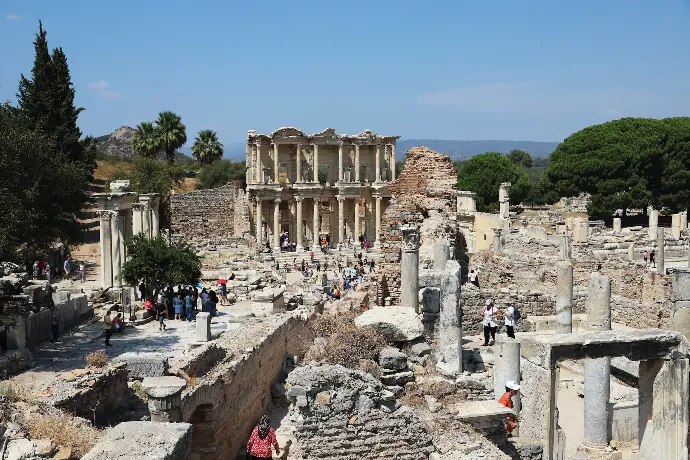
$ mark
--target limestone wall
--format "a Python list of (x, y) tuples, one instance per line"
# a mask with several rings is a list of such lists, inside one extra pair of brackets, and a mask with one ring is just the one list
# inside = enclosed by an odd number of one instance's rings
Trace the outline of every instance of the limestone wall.
[(271, 317), (272, 321), (257, 322), (244, 328), (231, 341), (241, 348), (228, 352), (229, 363), (218, 365), (205, 376), (197, 376), (202, 383), (189, 388), (183, 394), (182, 403), (183, 421), (194, 424), (193, 445), (189, 460), (234, 460), (239, 450), (246, 441), (253, 427), (271, 404), (271, 387), (280, 375), (286, 355), (298, 354), (310, 338), (307, 316), (287, 315)]
[(234, 237), (242, 237), (249, 234), (249, 212), (246, 194), (237, 181), (218, 188), (171, 195), (171, 233), (175, 239), (194, 242), (202, 244), (226, 244)]

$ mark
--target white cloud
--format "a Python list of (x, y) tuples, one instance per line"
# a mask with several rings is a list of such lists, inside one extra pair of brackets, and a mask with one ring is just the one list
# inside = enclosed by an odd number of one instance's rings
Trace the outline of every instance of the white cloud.
[(6, 20), (13, 21), (17, 21), (21, 19), (21, 18), (19, 15), (15, 14), (9, 14), (6, 16)]
[(89, 89), (91, 90), (100, 97), (106, 99), (117, 99), (121, 97), (120, 93), (116, 91), (111, 89), (111, 84), (104, 80), (89, 82), (88, 85)]
[(88, 85), (90, 89), (100, 90), (104, 90), (110, 88), (110, 84), (104, 80), (100, 80), (100, 81), (89, 82)]

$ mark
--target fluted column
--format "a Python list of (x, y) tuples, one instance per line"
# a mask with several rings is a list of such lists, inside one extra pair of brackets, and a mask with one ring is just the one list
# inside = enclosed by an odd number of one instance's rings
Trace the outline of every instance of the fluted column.
[(113, 274), (112, 271), (113, 267), (112, 252), (112, 233), (111, 224), (113, 216), (112, 211), (99, 211), (100, 223), (100, 228), (101, 274), (101, 285), (104, 289), (113, 286), (112, 278)]
[(379, 182), (381, 177), (380, 170), (380, 163), (383, 149), (384, 145), (379, 143), (376, 147), (375, 169), (375, 174), (376, 174), (374, 182)]
[(159, 209), (160, 203), (160, 198), (156, 197), (152, 203), (151, 212), (151, 220), (150, 224), (152, 238), (156, 238), (160, 232), (159, 224), (160, 225)]
[(319, 215), (319, 198), (313, 198), (313, 238), (312, 251), (319, 246), (319, 222), (320, 224)]
[(296, 206), (296, 211), (297, 229), (296, 227), (297, 250), (299, 251), (303, 250), (303, 241), (304, 237), (303, 232), (303, 206), (302, 208), (303, 196), (295, 196)]
[(396, 154), (395, 150), (396, 146), (395, 144), (391, 144), (391, 181), (395, 180), (396, 178)]
[(261, 157), (261, 153), (260, 144), (256, 143), (253, 147), (255, 158), (254, 166), (255, 168), (255, 183), (262, 183), (262, 174)]
[(302, 182), (301, 171), (301, 145), (298, 144), (296, 147), (296, 182)]
[(273, 246), (276, 251), (280, 252), (280, 203), (281, 201), (279, 197), (274, 200), (273, 226)]
[(140, 203), (134, 203), (132, 206), (133, 213), (133, 217), (132, 230), (134, 235), (138, 234), (143, 233), (143, 205)]
[(345, 198), (340, 196), (337, 197), (338, 203), (338, 241), (344, 244), (345, 240), (344, 229), (344, 212)]
[(354, 238), (357, 242), (360, 234), (361, 234), (360, 217), (360, 210), (361, 198), (357, 197), (354, 201)]
[(375, 238), (376, 243), (378, 244), (379, 235), (381, 231), (381, 213), (382, 197), (378, 196), (374, 198), (376, 198), (375, 221), (375, 229), (376, 233)]
[(274, 183), (278, 183), (279, 161), (279, 146), (278, 144), (274, 142), (273, 146), (274, 164), (274, 174), (273, 181)]
[(148, 201), (143, 203), (142, 210), (142, 231), (147, 239), (151, 239), (151, 209)]
[(119, 212), (115, 212), (112, 217), (111, 226), (112, 255), (113, 277), (113, 286), (118, 287), (122, 286), (122, 281), (120, 278), (120, 272), (122, 263), (123, 251), (123, 246), (122, 242), (123, 238), (122, 225), (121, 219)]
[(314, 149), (313, 154), (313, 167), (314, 171), (313, 176), (313, 182), (318, 184), (319, 180), (318, 174), (319, 172), (319, 147), (316, 143), (313, 146)]
[(263, 244), (262, 231), (263, 226), (262, 217), (262, 200), (257, 197), (256, 200), (256, 234), (257, 242), (261, 245)]
[(357, 143), (355, 146), (355, 182), (360, 182), (360, 147)]

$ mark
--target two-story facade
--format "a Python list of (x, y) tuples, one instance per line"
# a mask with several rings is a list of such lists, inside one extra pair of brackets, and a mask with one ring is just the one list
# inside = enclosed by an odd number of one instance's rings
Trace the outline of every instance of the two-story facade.
[(248, 133), (246, 156), (247, 174), (246, 179), (250, 205), (252, 233), (262, 245), (268, 242), (274, 249), (279, 247), (281, 234), (286, 231), (290, 242), (295, 242), (300, 250), (325, 237), (333, 248), (340, 242), (357, 241), (360, 235), (365, 235), (371, 243), (375, 243), (381, 230), (381, 217), (390, 201), (389, 182), (395, 179), (395, 147), (398, 136), (382, 136), (367, 130), (357, 135), (340, 135), (330, 128), (310, 136), (295, 128), (281, 128), (268, 135), (258, 134), (253, 130)]

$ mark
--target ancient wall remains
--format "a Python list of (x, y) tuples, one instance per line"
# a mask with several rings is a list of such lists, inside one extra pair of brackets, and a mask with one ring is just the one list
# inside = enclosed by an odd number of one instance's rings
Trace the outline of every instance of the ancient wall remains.
[(382, 240), (381, 247), (385, 258), (378, 266), (378, 286), (372, 289), (371, 295), (381, 305), (385, 297), (392, 305), (400, 302), (400, 262), (402, 243), (401, 225), (407, 223), (417, 223), (420, 229), (420, 264), (425, 265), (433, 258), (433, 246), (436, 241), (443, 238), (454, 241), (457, 231), (456, 217), (457, 207), (457, 173), (449, 158), (425, 147), (414, 147), (407, 152), (405, 168), (397, 179), (388, 186), (393, 197), (382, 218)]
[(198, 243), (218, 245), (226, 244), (236, 237), (243, 237), (249, 235), (249, 212), (246, 194), (238, 181), (217, 188), (176, 194), (171, 195), (171, 232), (174, 239)]

